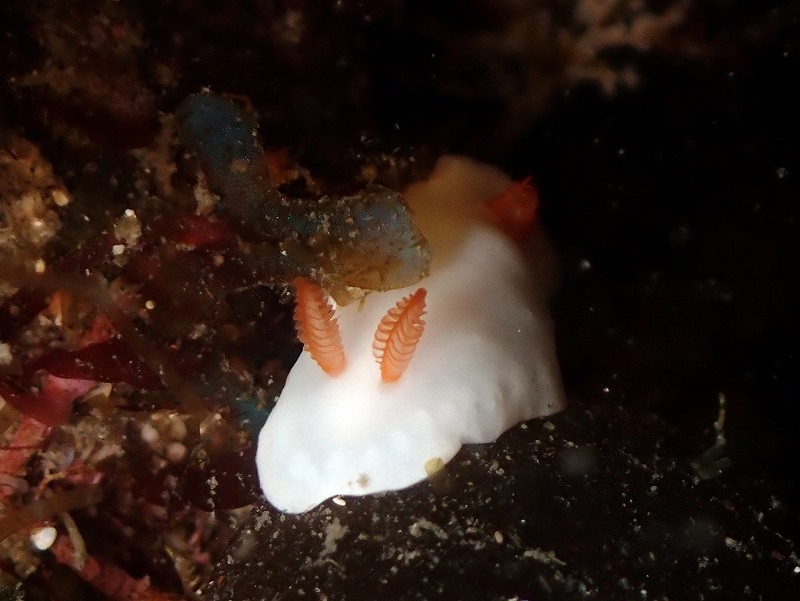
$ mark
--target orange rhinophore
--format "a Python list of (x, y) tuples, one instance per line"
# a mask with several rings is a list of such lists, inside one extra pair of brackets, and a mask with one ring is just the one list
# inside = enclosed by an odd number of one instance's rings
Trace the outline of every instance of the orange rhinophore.
[(425, 322), (421, 319), (425, 312), (425, 305), (426, 289), (421, 288), (412, 294), (401, 299), (382, 319), (375, 333), (373, 344), (373, 354), (380, 364), (381, 378), (383, 382), (394, 382), (403, 374), (411, 359), (424, 329)]
[(538, 203), (538, 192), (531, 182), (530, 176), (521, 181), (514, 183), (501, 193), (487, 202), (486, 207), (491, 219), (497, 223), (516, 243), (523, 243), (533, 229), (535, 222)]
[(299, 277), (294, 280), (296, 295), (296, 306), (294, 314), (298, 337), (312, 357), (317, 362), (324, 372), (332, 376), (336, 376), (344, 370), (346, 361), (337, 321), (333, 316), (334, 310), (328, 302), (322, 289), (307, 279)]

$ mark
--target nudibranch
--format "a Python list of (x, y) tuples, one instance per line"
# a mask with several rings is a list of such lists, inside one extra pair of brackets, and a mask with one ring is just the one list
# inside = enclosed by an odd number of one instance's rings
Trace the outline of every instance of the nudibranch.
[(552, 325), (547, 306), (552, 277), (551, 258), (539, 228), (531, 234), (535, 255), (527, 260), (519, 243), (518, 212), (532, 212), (519, 197), (535, 193), (528, 182), (515, 184), (498, 169), (461, 157), (441, 157), (429, 178), (408, 188), (405, 196), (432, 251), (429, 275), (416, 284), (395, 290), (369, 293), (359, 301), (340, 307), (308, 280), (296, 279), (298, 330), (306, 348), (290, 372), (284, 390), (260, 434), (257, 455), (258, 474), (266, 499), (282, 512), (301, 513), (336, 495), (361, 495), (405, 488), (426, 479), (432, 466), (448, 462), (464, 443), (489, 443), (520, 421), (551, 414), (564, 408), (564, 397), (555, 351)]

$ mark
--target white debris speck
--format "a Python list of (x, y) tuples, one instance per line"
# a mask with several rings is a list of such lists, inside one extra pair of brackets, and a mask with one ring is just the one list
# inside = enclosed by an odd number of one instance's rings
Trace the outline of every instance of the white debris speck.
[(410, 526), (409, 531), (412, 536), (416, 538), (422, 536), (424, 531), (430, 531), (438, 538), (444, 540), (448, 539), (447, 533), (438, 525), (424, 518), (421, 518)]
[(57, 188), (51, 191), (51, 196), (53, 201), (56, 205), (60, 207), (64, 207), (68, 205), (71, 201), (70, 196), (62, 189)]
[(112, 246), (112, 254), (116, 256), (118, 256), (124, 253), (125, 249), (125, 245), (121, 244), (116, 244)]
[(12, 360), (11, 347), (6, 343), (0, 343), (0, 365), (5, 366), (10, 364)]
[(160, 437), (159, 433), (155, 427), (150, 424), (146, 423), (141, 427), (141, 439), (150, 445), (153, 445), (157, 443)]
[(333, 503), (340, 506), (345, 506), (346, 502), (343, 498), (339, 496), (336, 496), (332, 498)]
[(527, 550), (523, 553), (523, 557), (532, 559), (541, 563), (551, 565), (562, 567), (567, 566), (566, 562), (559, 559), (552, 550), (545, 551), (539, 548), (532, 548)]
[(114, 225), (114, 236), (129, 245), (135, 245), (138, 241), (142, 234), (141, 225), (134, 211), (130, 209), (126, 209), (123, 214)]
[(196, 213), (200, 215), (210, 214), (213, 210), (220, 197), (213, 193), (203, 185), (199, 184), (193, 188), (194, 197), (197, 202), (197, 208)]
[(40, 258), (35, 262), (34, 269), (34, 271), (38, 274), (44, 273), (46, 269), (46, 264), (44, 260)]
[(272, 519), (268, 511), (263, 511), (255, 516), (255, 522), (254, 527), (255, 531), (258, 531), (266, 525), (270, 525), (272, 523)]
[(46, 526), (33, 531), (30, 536), (30, 539), (35, 548), (41, 551), (44, 551), (50, 548), (55, 542), (57, 535), (57, 530), (51, 526)]
[(337, 542), (348, 532), (349, 528), (342, 525), (338, 517), (334, 517), (332, 522), (325, 527), (325, 534), (324, 547), (319, 557), (322, 558), (336, 551), (337, 547)]
[(165, 452), (166, 458), (172, 463), (180, 463), (187, 456), (187, 450), (185, 445), (179, 442), (172, 442), (167, 445)]

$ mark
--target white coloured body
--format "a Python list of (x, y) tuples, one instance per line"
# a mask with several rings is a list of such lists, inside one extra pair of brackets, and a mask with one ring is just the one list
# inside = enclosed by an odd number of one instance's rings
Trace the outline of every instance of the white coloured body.
[[(500, 171), (462, 157), (443, 157), (429, 179), (411, 187), (405, 195), (431, 248), (430, 275), (409, 288), (368, 294), (364, 299), (336, 309), (347, 365), (339, 376), (328, 376), (305, 351), (290, 372), (284, 390), (260, 434), (257, 456), (258, 475), (266, 498), (281, 511), (301, 513), (336, 495), (360, 495), (404, 488), (426, 479), (426, 463), (433, 460), (449, 461), (464, 443), (489, 443), (518, 422), (556, 412), (565, 405), (554, 347), (552, 327), (546, 304), (551, 282), (535, 280), (546, 277), (548, 260), (538, 257), (538, 267), (525, 260), (518, 246), (482, 217), (482, 204), (512, 184)], [(375, 330), (382, 317), (395, 303), (421, 286), (427, 289), (426, 328), (407, 370), (395, 383), (383, 383), (371, 348)]]

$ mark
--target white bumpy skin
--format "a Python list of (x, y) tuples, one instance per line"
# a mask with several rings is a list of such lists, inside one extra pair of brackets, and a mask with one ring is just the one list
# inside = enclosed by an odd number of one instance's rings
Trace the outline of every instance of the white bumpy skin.
[[(483, 203), (506, 189), (513, 182), (498, 169), (461, 157), (442, 157), (429, 179), (412, 186), (405, 195), (432, 250), (431, 274), (412, 287), (368, 294), (363, 301), (335, 307), (348, 366), (336, 378), (326, 374), (305, 351), (288, 375), (287, 384), (259, 436), (257, 468), (265, 496), (279, 511), (302, 513), (335, 495), (359, 495), (402, 489), (426, 479), (426, 462), (449, 461), (464, 443), (489, 443), (518, 422), (560, 411), (565, 405), (546, 300), (552, 288), (552, 257), (540, 231), (534, 234), (535, 257), (526, 261), (520, 248), (483, 217)], [(406, 372), (394, 383), (383, 383), (371, 348), (375, 330), (382, 317), (399, 300), (421, 287), (427, 288), (426, 328)]]

